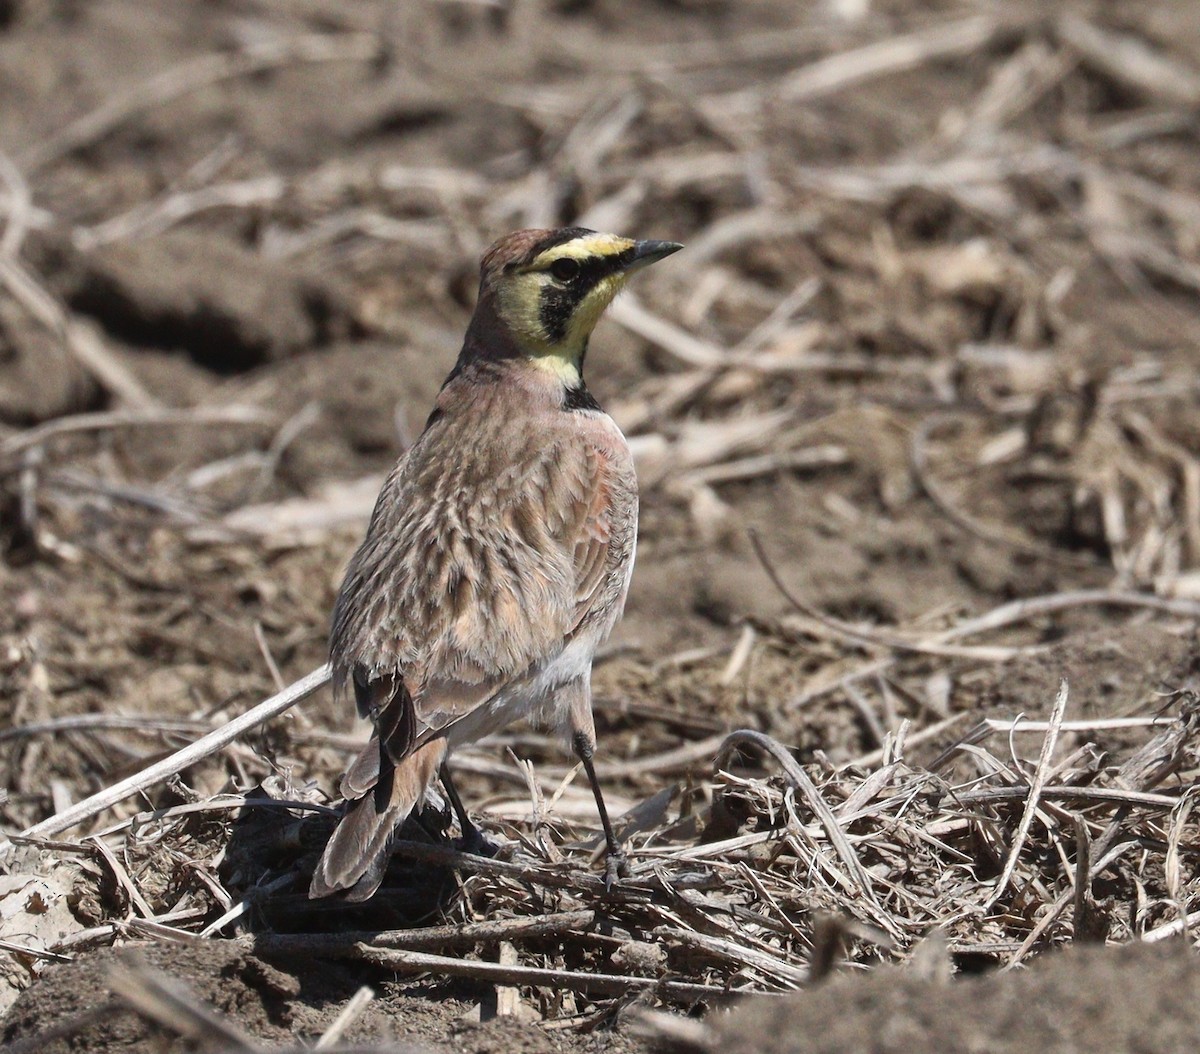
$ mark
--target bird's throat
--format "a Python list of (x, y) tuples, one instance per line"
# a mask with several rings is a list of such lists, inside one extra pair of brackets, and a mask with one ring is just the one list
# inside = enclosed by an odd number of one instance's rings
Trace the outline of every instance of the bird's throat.
[(584, 349), (573, 355), (557, 349), (553, 352), (529, 355), (528, 361), (534, 367), (551, 375), (557, 379), (568, 389), (582, 387), (582, 368)]

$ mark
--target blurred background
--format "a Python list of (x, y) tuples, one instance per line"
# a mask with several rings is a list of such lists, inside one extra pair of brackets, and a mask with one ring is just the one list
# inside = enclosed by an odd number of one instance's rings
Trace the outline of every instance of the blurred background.
[[(322, 663), (332, 597), (386, 470), (418, 433), (471, 315), (481, 250), (511, 228), (570, 224), (686, 243), (686, 251), (642, 276), (601, 322), (588, 359), (589, 384), (634, 445), (644, 497), (640, 549), (627, 616), (596, 671), (601, 747), (618, 812), (665, 779), (709, 771), (715, 736), (746, 724), (833, 763), (872, 756), (903, 720), (935, 732), (956, 715), (1046, 711), (1064, 674), (1078, 715), (1144, 712), (1162, 686), (1190, 686), (1195, 652), (1189, 615), (1200, 593), (1200, 434), (1200, 18), (1191, 4), (878, 0), (222, 0), (0, 0), (0, 703), (0, 724), (55, 730), (6, 742), (5, 826), (20, 830)], [(196, 795), (274, 775), (331, 790), (360, 727), (323, 697), (187, 776)], [(522, 780), (514, 791), (505, 748), (535, 758), (554, 787), (569, 765), (549, 739), (520, 731), (464, 759), (473, 797), (499, 818), (529, 811)], [(1050, 598), (973, 643), (1040, 647), (1001, 666), (983, 654), (911, 650), (880, 659), (878, 631), (947, 642), (963, 621), (1025, 598)], [(1120, 591), (1123, 606), (1097, 606), (1089, 590)], [(586, 785), (561, 802), (590, 817)]]

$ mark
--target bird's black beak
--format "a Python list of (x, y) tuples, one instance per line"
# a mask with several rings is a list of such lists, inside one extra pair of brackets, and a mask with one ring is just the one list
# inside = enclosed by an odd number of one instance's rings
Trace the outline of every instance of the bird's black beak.
[(625, 266), (624, 270), (631, 273), (668, 256), (684, 248), (682, 244), (668, 241), (650, 240), (643, 240), (635, 243), (629, 262)]

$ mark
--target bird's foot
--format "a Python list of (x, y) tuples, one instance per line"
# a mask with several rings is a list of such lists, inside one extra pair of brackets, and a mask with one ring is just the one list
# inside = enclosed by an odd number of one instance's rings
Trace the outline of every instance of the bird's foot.
[(606, 853), (605, 862), (604, 884), (606, 892), (611, 892), (616, 885), (619, 879), (628, 878), (630, 873), (628, 859), (623, 849), (618, 846), (609, 848)]
[(464, 832), (460, 842), (460, 851), (466, 854), (475, 855), (490, 858), (494, 857), (500, 852), (502, 845), (489, 839), (476, 827), (472, 825)]

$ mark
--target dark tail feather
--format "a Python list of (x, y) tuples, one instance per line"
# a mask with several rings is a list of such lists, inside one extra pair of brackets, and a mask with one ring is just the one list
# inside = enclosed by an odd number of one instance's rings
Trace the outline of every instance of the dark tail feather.
[(343, 889), (352, 890), (345, 899), (360, 902), (373, 895), (381, 882), (387, 861), (387, 848), (393, 832), (407, 817), (436, 775), (445, 756), (447, 742), (440, 738), (424, 744), (394, 767), (386, 760), (376, 788), (357, 801), (339, 823), (315, 869), (309, 891), (310, 898), (324, 897)]

